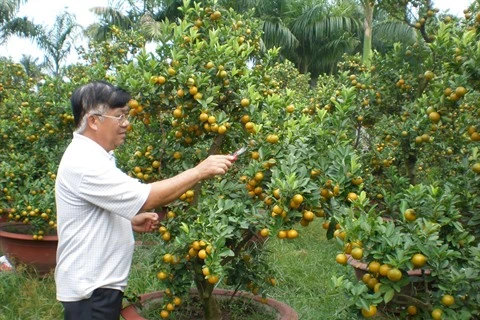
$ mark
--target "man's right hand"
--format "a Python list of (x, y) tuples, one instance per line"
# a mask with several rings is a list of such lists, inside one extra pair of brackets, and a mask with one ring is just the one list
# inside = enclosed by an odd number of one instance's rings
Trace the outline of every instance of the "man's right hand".
[(201, 180), (212, 178), (217, 175), (224, 175), (230, 168), (235, 160), (235, 157), (231, 155), (211, 155), (196, 166), (195, 169), (198, 173)]

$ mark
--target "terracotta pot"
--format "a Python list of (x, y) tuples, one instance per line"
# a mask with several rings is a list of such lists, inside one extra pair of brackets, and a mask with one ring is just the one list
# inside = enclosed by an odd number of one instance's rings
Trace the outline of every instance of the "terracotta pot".
[[(402, 307), (406, 304), (413, 304), (407, 297), (413, 297), (419, 294), (425, 293), (432, 290), (432, 280), (430, 276), (432, 270), (426, 269), (415, 269), (407, 271), (407, 273), (410, 281), (409, 284), (401, 288), (400, 295), (396, 293), (393, 298), (392, 301), (387, 304), (382, 303), (377, 306), (381, 310), (391, 313), (396, 314), (402, 311)], [(365, 263), (357, 260), (348, 255), (348, 264), (354, 268), (355, 275), (358, 280), (362, 280), (362, 278), (368, 271), (368, 265)]]
[[(234, 296), (241, 299), (251, 299), (260, 303), (268, 308), (275, 310), (278, 314), (277, 320), (298, 320), (298, 315), (296, 311), (284, 303), (268, 298), (266, 303), (261, 302), (261, 297), (250, 294), (245, 292), (237, 291)], [(126, 320), (148, 320), (140, 316), (137, 309), (133, 304), (123, 309), (121, 313), (122, 317)], [(163, 296), (163, 291), (159, 291), (157, 292), (147, 293), (139, 296), (139, 301), (142, 305), (150, 301), (161, 299)], [(214, 294), (219, 298), (231, 298), (235, 291), (220, 289), (214, 289)], [(197, 289), (192, 289), (190, 294), (195, 294)]]
[(56, 265), (56, 254), (58, 239), (57, 235), (49, 236), (44, 236), (43, 240), (34, 240), (31, 234), (28, 234), (31, 226), (20, 223), (11, 223), (0, 223), (0, 247), (2, 252), (13, 265), (25, 265), (32, 268), (38, 275), (43, 275), (51, 271)]
[[(368, 271), (368, 265), (365, 263), (357, 260), (348, 255), (348, 264), (352, 266), (354, 268), (355, 274), (358, 279), (362, 279), (363, 275), (367, 273)], [(415, 269), (407, 271), (408, 276), (411, 278), (426, 276), (428, 276), (431, 274), (431, 270), (427, 269)], [(416, 279), (411, 279), (414, 280)]]

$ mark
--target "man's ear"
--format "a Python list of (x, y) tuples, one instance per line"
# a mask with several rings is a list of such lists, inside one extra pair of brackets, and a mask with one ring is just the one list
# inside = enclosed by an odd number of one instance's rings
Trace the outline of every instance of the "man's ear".
[(89, 115), (87, 119), (87, 127), (91, 128), (91, 129), (96, 131), (98, 129), (97, 122), (99, 121), (98, 118), (92, 115)]

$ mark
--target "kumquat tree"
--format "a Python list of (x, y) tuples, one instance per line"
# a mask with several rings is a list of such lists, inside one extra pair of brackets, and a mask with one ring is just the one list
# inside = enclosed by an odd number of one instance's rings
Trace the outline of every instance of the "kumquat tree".
[[(251, 18), (214, 6), (189, 5), (182, 7), (184, 18), (174, 23), (167, 22), (158, 25), (161, 36), (156, 51), (151, 54), (139, 54), (134, 61), (119, 68), (116, 81), (136, 94), (130, 105), (130, 114), (134, 119), (130, 134), (136, 143), (127, 145), (117, 156), (118, 160), (130, 174), (146, 182), (167, 177), (193, 165), (210, 154), (234, 152), (242, 147), (246, 148), (245, 154), (239, 155), (231, 172), (221, 179), (205, 182), (188, 191), (169, 207), (158, 209), (166, 211), (166, 218), (159, 230), (160, 244), (155, 252), (153, 266), (157, 271), (157, 277), (168, 288), (163, 313), (165, 317), (174, 312), (172, 306), (188, 290), (193, 280), (202, 300), (206, 319), (220, 319), (218, 305), (211, 291), (220, 283), (266, 297), (267, 289), (276, 283), (275, 276), (266, 262), (261, 243), (271, 235), (287, 240), (296, 238), (300, 232), (299, 225), (306, 227), (317, 216), (322, 216), (318, 186), (323, 171), (336, 156), (323, 160), (317, 155), (337, 152), (348, 160), (352, 150), (341, 139), (343, 130), (332, 134), (328, 127), (337, 125), (334, 119), (330, 119), (326, 111), (317, 111), (305, 97), (299, 98), (300, 91), (309, 91), (307, 78), (299, 75), (291, 64), (277, 64), (278, 50), (262, 51), (258, 25)], [(338, 141), (338, 151), (324, 149), (326, 145), (336, 145)], [(351, 184), (351, 190), (357, 190), (358, 186)], [(294, 89), (289, 89), (290, 84), (296, 84)]]

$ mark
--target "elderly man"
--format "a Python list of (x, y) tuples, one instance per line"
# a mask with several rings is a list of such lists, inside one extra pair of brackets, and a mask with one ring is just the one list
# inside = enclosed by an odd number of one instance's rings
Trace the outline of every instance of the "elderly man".
[(119, 319), (123, 295), (131, 265), (134, 246), (133, 231), (151, 231), (157, 226), (158, 214), (148, 211), (171, 202), (200, 181), (227, 173), (235, 157), (228, 155), (212, 155), (196, 166), (168, 179), (147, 184), (141, 182), (129, 176), (117, 168), (112, 153), (114, 149), (124, 143), (129, 122), (128, 116), (129, 108), (127, 104), (131, 97), (125, 90), (103, 81), (96, 81), (79, 87), (72, 95), (71, 102), (76, 127), (72, 141), (62, 157), (57, 174), (56, 188), (57, 223), (59, 240), (55, 275), (57, 298), (63, 304), (65, 319), (105, 320), (110, 319)]

